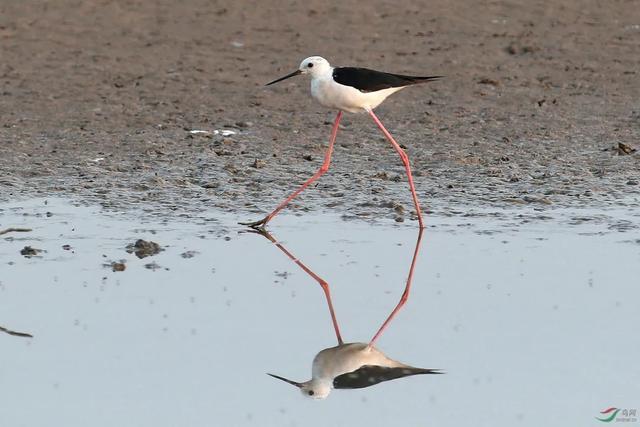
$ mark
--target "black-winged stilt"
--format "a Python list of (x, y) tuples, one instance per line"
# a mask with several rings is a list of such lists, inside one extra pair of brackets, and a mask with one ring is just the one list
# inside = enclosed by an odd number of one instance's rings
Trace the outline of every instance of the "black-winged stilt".
[(296, 71), (266, 84), (270, 85), (300, 74), (309, 74), (311, 78), (311, 95), (324, 106), (338, 109), (339, 111), (334, 122), (329, 143), (322, 166), (316, 173), (264, 218), (258, 221), (240, 224), (256, 228), (265, 226), (274, 216), (309, 185), (320, 177), (328, 170), (339, 124), (342, 117), (343, 111), (355, 113), (360, 112), (368, 112), (382, 132), (400, 156), (406, 171), (419, 223), (420, 228), (424, 228), (421, 212), (412, 177), (408, 156), (395, 140), (373, 111), (379, 105), (390, 95), (408, 86), (420, 83), (436, 80), (443, 76), (431, 76), (423, 77), (393, 74), (363, 68), (345, 67), (332, 67), (326, 59), (318, 56), (313, 56), (303, 60)]
[(400, 300), (369, 343), (344, 343), (340, 331), (332, 301), (328, 283), (315, 273), (264, 229), (258, 229), (258, 233), (266, 237), (273, 243), (303, 270), (319, 283), (323, 290), (329, 310), (338, 345), (321, 351), (315, 356), (312, 365), (312, 379), (305, 382), (298, 382), (273, 374), (268, 375), (298, 387), (304, 395), (317, 399), (324, 399), (329, 395), (332, 389), (352, 389), (369, 387), (382, 382), (419, 374), (442, 374), (441, 370), (418, 368), (399, 362), (388, 357), (373, 345), (400, 309), (408, 299), (414, 271), (421, 244), (423, 229), (420, 229), (410, 267), (405, 289)]
[(332, 389), (353, 389), (369, 387), (382, 382), (419, 374), (441, 374), (441, 370), (418, 368), (404, 364), (389, 358), (376, 348), (364, 343), (347, 343), (322, 350), (314, 358), (312, 368), (312, 379), (305, 382), (296, 382), (274, 374), (268, 374), (275, 378), (282, 380), (299, 388), (304, 395), (317, 399), (324, 399), (329, 395)]

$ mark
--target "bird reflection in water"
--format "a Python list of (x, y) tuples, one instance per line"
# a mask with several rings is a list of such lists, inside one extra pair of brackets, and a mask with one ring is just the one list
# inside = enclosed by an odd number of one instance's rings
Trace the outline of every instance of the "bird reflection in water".
[(409, 376), (423, 374), (442, 374), (440, 369), (427, 369), (414, 367), (389, 358), (374, 346), (376, 342), (392, 320), (408, 299), (415, 267), (421, 244), (423, 229), (420, 229), (415, 247), (405, 288), (399, 302), (372, 338), (368, 343), (345, 343), (342, 338), (332, 302), (328, 283), (316, 274), (290, 252), (268, 232), (263, 229), (255, 231), (267, 238), (319, 284), (324, 292), (334, 329), (338, 345), (321, 351), (315, 356), (312, 366), (312, 379), (305, 382), (296, 382), (278, 375), (270, 374), (269, 375), (299, 388), (304, 395), (316, 399), (324, 399), (329, 395), (332, 389), (354, 389), (368, 387), (382, 382)]

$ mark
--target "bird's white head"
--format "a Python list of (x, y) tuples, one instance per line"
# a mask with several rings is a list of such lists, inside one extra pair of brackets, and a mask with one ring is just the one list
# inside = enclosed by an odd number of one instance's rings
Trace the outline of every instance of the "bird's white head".
[(318, 56), (313, 56), (305, 59), (300, 63), (299, 69), (302, 74), (309, 74), (313, 77), (319, 77), (331, 72), (331, 67), (328, 61), (322, 57)]
[(324, 399), (330, 394), (331, 390), (331, 384), (321, 381), (314, 379), (301, 383), (293, 381), (277, 375), (271, 374), (267, 374), (273, 377), (293, 385), (299, 388), (301, 392), (304, 396), (319, 400)]
[(299, 67), (296, 71), (266, 84), (267, 86), (301, 74), (308, 74), (315, 78), (331, 75), (331, 66), (327, 60), (319, 56), (313, 56), (305, 59), (301, 62)]
[(330, 394), (331, 390), (331, 386), (324, 382), (313, 380), (311, 380), (301, 384), (303, 385), (300, 388), (302, 394), (308, 397), (315, 399), (321, 400), (326, 398)]

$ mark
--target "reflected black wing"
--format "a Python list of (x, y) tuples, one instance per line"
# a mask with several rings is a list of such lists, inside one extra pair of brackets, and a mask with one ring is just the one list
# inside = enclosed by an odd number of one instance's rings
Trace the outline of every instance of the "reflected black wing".
[(427, 369), (408, 367), (386, 367), (371, 365), (366, 365), (356, 370), (336, 377), (333, 381), (333, 385), (335, 389), (351, 389), (368, 387), (382, 382), (413, 375), (424, 374), (443, 374), (437, 369)]
[(334, 68), (333, 75), (333, 80), (340, 84), (353, 87), (363, 92), (372, 92), (384, 89), (396, 87), (402, 87), (410, 85), (439, 79), (443, 76), (429, 76), (425, 77), (401, 75), (382, 72), (364, 68), (344, 67)]

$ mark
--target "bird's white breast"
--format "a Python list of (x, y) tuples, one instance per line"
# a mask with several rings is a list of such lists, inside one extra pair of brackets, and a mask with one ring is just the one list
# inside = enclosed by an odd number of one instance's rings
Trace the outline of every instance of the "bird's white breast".
[(312, 371), (313, 378), (331, 380), (336, 377), (345, 373), (352, 372), (358, 369), (364, 365), (372, 365), (392, 367), (401, 367), (406, 365), (389, 358), (375, 348), (363, 343), (349, 343), (323, 350), (317, 354), (313, 362)]

